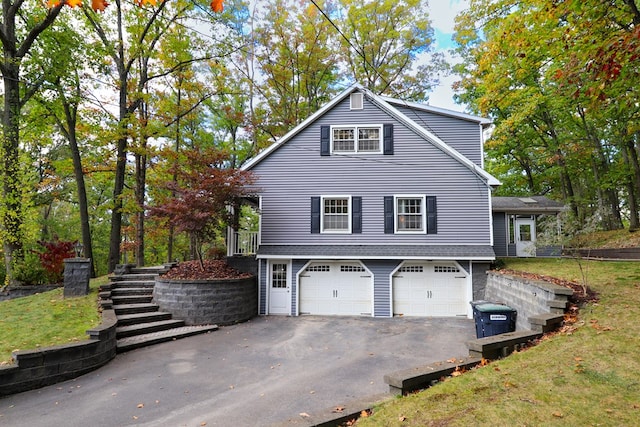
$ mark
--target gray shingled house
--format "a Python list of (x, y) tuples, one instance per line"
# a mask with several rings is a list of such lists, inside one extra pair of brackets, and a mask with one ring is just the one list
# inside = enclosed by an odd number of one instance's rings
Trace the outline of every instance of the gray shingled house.
[(483, 130), (490, 124), (488, 120), (466, 114), (375, 95), (361, 86), (354, 84), (243, 167), (256, 173), (259, 192), (260, 229), (258, 236), (259, 313), (265, 315), (358, 315), (388, 317), (395, 315), (418, 316), (472, 316), (470, 301), (481, 295), (487, 268), (494, 259), (491, 199), (491, 189), (500, 183), (483, 169)]

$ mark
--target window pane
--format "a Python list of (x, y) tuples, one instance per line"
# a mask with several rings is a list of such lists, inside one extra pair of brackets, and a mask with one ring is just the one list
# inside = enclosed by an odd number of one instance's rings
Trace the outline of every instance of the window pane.
[(287, 264), (272, 264), (272, 288), (287, 288)]
[(324, 198), (323, 215), (323, 231), (344, 231), (349, 229), (349, 202), (348, 198)]
[(397, 227), (399, 231), (422, 231), (423, 227), (422, 198), (408, 199), (397, 199)]
[(355, 133), (354, 128), (344, 128), (340, 129), (333, 129), (333, 151), (355, 152)]
[(358, 151), (368, 152), (376, 152), (380, 151), (380, 128), (358, 128)]

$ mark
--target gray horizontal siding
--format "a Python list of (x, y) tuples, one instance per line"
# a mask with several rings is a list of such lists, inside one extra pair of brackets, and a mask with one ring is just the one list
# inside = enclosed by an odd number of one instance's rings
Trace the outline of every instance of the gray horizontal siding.
[(292, 267), (291, 300), (291, 315), (297, 315), (298, 311), (297, 309), (298, 289), (297, 276), (300, 271), (308, 262), (308, 260), (292, 260)]
[[(485, 245), (490, 243), (490, 211), (488, 189), (481, 178), (433, 145), (425, 141), (367, 101), (363, 111), (350, 111), (348, 98), (254, 167), (262, 197), (262, 244), (474, 244)], [(320, 156), (320, 125), (377, 124), (394, 122), (394, 155), (377, 155)], [(384, 234), (383, 196), (396, 194), (422, 194), (437, 197), (438, 212), (438, 234)], [(310, 197), (320, 195), (345, 195), (362, 196), (362, 234), (310, 234)]]
[(267, 260), (260, 260), (259, 269), (259, 314), (263, 315), (267, 313), (266, 305), (267, 297), (267, 269)]
[(483, 153), (481, 129), (480, 124), (469, 121), (456, 118), (396, 105), (396, 109), (418, 124), (422, 126), (439, 137), (446, 143), (462, 154), (477, 165), (482, 167), (482, 159)]
[(507, 232), (508, 228), (507, 223), (507, 218), (505, 213), (494, 213), (493, 218), (494, 249), (496, 256), (503, 257), (508, 255), (507, 247), (508, 241), (508, 236)]
[(391, 317), (391, 297), (390, 274), (402, 261), (383, 261), (364, 260), (362, 261), (374, 276), (374, 299), (373, 316), (378, 317)]

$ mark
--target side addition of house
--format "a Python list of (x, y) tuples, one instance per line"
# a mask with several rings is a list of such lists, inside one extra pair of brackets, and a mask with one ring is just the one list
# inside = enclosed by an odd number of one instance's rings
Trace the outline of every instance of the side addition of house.
[(257, 256), (259, 269), (259, 313), (265, 315), (356, 315), (386, 317), (397, 315), (412, 316), (473, 316), (469, 302), (481, 294), (486, 268), (494, 260), (491, 203), (491, 188), (500, 183), (482, 168), (482, 134), (488, 120), (465, 114), (379, 96), (357, 85), (346, 90), (243, 167), (256, 173), (259, 196), (260, 227)]

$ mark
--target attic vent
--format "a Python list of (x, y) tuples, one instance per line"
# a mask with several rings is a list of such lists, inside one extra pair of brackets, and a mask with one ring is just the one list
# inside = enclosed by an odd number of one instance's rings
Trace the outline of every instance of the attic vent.
[(350, 109), (353, 110), (359, 110), (363, 109), (363, 94), (361, 93), (352, 93), (350, 96)]

